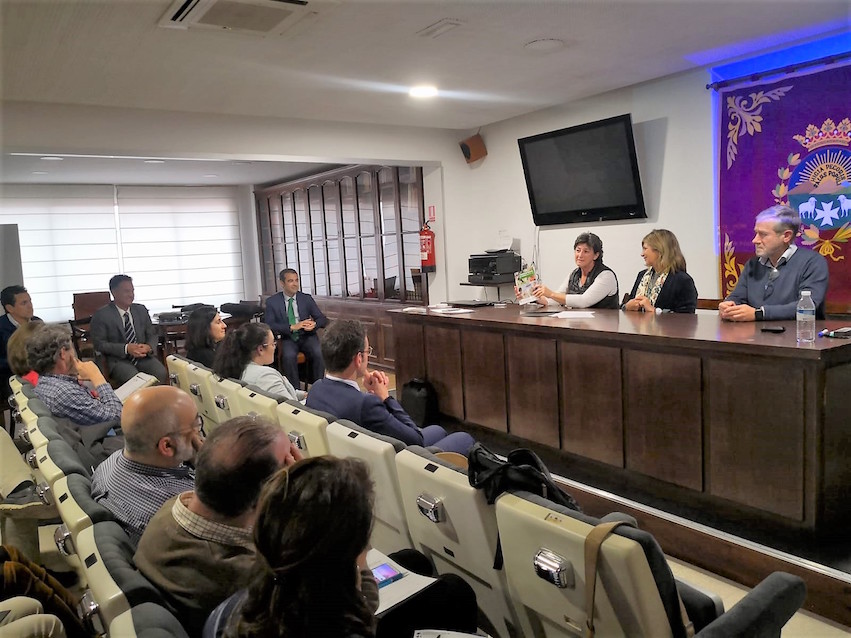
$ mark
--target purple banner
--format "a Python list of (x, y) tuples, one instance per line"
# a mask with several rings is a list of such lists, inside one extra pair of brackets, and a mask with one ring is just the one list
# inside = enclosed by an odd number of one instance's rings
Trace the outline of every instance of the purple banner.
[(797, 245), (820, 252), (828, 260), (830, 277), (827, 301), (851, 306), (851, 146), (851, 64), (804, 75), (721, 91), (722, 111), (720, 136), (719, 229), (721, 250), (720, 271), (722, 298), (732, 291), (747, 260), (754, 255), (752, 241), (755, 214), (775, 204), (786, 204), (799, 211), (803, 222)]

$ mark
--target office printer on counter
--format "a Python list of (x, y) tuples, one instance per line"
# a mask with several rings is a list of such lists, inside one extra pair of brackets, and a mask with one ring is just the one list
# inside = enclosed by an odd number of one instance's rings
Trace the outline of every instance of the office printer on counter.
[(514, 282), (514, 273), (521, 269), (521, 256), (512, 251), (506, 249), (505, 251), (489, 252), (482, 254), (477, 254), (469, 256), (469, 269), (468, 282), (472, 284), (505, 284)]

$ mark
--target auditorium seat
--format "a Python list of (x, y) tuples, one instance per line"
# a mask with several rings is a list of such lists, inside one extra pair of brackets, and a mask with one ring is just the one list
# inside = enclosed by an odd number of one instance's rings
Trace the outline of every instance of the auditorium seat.
[(59, 479), (53, 484), (52, 489), (53, 498), (63, 523), (54, 531), (54, 540), (60, 553), (66, 556), (76, 554), (76, 539), (81, 531), (99, 522), (116, 520), (113, 513), (102, 505), (96, 502), (91, 495), (91, 482), (88, 477), (78, 474), (70, 474)]
[(396, 454), (407, 447), (404, 443), (396, 439), (373, 433), (351, 422), (343, 420), (328, 424), (326, 431), (330, 453), (339, 457), (354, 457), (362, 459), (368, 464), (376, 493), (374, 512), (374, 523), (370, 543), (374, 547), (386, 554), (413, 547), (403, 506), (396, 466)]
[(26, 437), (35, 451), (47, 445), (49, 441), (62, 438), (57, 429), (57, 424), (54, 418), (50, 416), (41, 416), (31, 422), (30, 426), (26, 431)]
[(109, 637), (114, 638), (188, 638), (188, 634), (174, 615), (163, 606), (156, 603), (146, 602), (135, 606), (114, 618), (109, 626)]
[(22, 385), (27, 382), (17, 375), (12, 375), (9, 380), (12, 396), (20, 392)]
[(517, 621), (509, 601), (504, 571), (494, 569), (498, 535), (494, 506), (488, 504), (483, 492), (472, 487), (465, 471), (440, 459), (434, 454), (419, 446), (410, 446), (395, 455), (403, 507), (414, 546), (432, 559), (439, 573), (454, 573), (465, 579), (475, 591), (480, 609), (491, 624), (491, 632), (502, 638), (521, 634), (517, 632)]
[[(659, 545), (649, 533), (629, 526), (620, 526), (602, 543), (598, 562), (594, 608), (594, 625), (597, 636), (684, 637), (686, 632), (677, 594), (679, 590), (699, 637), (780, 636), (780, 629), (803, 603), (805, 592), (803, 581), (797, 577), (777, 572), (758, 585), (742, 602), (725, 614), (719, 600), (675, 580)], [(527, 492), (505, 493), (496, 500), (496, 513), (509, 591), (523, 630), (528, 636), (553, 638), (575, 636), (584, 632), (587, 618), (586, 605), (585, 542), (588, 535), (600, 521)]]
[(329, 448), (326, 430), (329, 423), (336, 419), (333, 415), (308, 408), (298, 401), (289, 400), (279, 404), (276, 409), (278, 423), (288, 434), (292, 443), (298, 447), (304, 457), (325, 455), (329, 453)]
[(266, 418), (273, 422), (277, 422), (277, 410), (278, 404), (284, 401), (283, 397), (277, 397), (253, 385), (248, 385), (239, 389), (236, 396), (238, 415), (250, 415), (252, 414)]
[(199, 413), (203, 416), (205, 422), (211, 425), (213, 430), (218, 423), (218, 413), (216, 409), (214, 392), (212, 382), (213, 372), (201, 364), (191, 363), (187, 364), (185, 369), (188, 386), (188, 391), (195, 402)]
[(169, 384), (180, 388), (189, 393), (189, 383), (186, 372), (186, 368), (191, 362), (183, 356), (172, 354), (166, 358), (166, 363), (168, 374)]
[(136, 568), (132, 559), (134, 551), (129, 538), (120, 526), (112, 521), (102, 521), (82, 530), (76, 540), (76, 547), (85, 572), (89, 587), (80, 603), (82, 617), (95, 633), (103, 633), (118, 616), (130, 610), (133, 606), (145, 603), (163, 604), (161, 594)]
[[(213, 397), (216, 419), (215, 419), (218, 424), (224, 423), (231, 418), (238, 415), (237, 411), (238, 407), (237, 394), (240, 388), (243, 387), (241, 383), (235, 380), (221, 377), (213, 373), (209, 380)], [(207, 433), (209, 434), (211, 430), (208, 428)]]
[(45, 446), (36, 450), (36, 457), (37, 469), (35, 473), (38, 482), (37, 489), (40, 496), (47, 504), (55, 503), (52, 492), (52, 487), (60, 478), (73, 474), (78, 474), (90, 478), (91, 474), (72, 447), (63, 439), (59, 438), (51, 441)]

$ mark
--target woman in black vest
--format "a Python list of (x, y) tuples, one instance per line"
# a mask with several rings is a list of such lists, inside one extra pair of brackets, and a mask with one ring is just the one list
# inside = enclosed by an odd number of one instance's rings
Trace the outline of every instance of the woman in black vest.
[(631, 292), (623, 306), (624, 310), (632, 311), (651, 312), (665, 311), (679, 313), (695, 313), (698, 295), (693, 279), (686, 273), (686, 262), (683, 256), (676, 236), (670, 231), (663, 229), (656, 229), (646, 235), (642, 241), (642, 256), (645, 262), (646, 269), (639, 272)]
[(541, 304), (546, 305), (550, 300), (570, 308), (586, 308), (615, 309), (619, 307), (617, 278), (614, 272), (603, 264), (603, 247), (600, 238), (592, 233), (581, 233), (574, 242), (574, 259), (577, 267), (555, 291), (542, 284), (537, 287), (533, 293)]

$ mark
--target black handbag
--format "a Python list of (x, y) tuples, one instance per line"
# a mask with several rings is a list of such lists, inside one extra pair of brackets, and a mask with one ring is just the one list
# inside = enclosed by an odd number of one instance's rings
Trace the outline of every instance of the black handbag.
[(484, 490), (488, 503), (493, 504), (499, 495), (508, 490), (523, 490), (543, 497), (555, 503), (577, 511), (582, 511), (573, 497), (555, 484), (548, 469), (535, 452), (525, 448), (518, 448), (509, 453), (506, 460), (500, 458), (480, 443), (475, 443), (468, 454), (468, 476), (471, 487)]
[(429, 381), (423, 379), (415, 378), (403, 385), (400, 402), (404, 409), (419, 428), (438, 423), (439, 417), (438, 401), (436, 390)]

